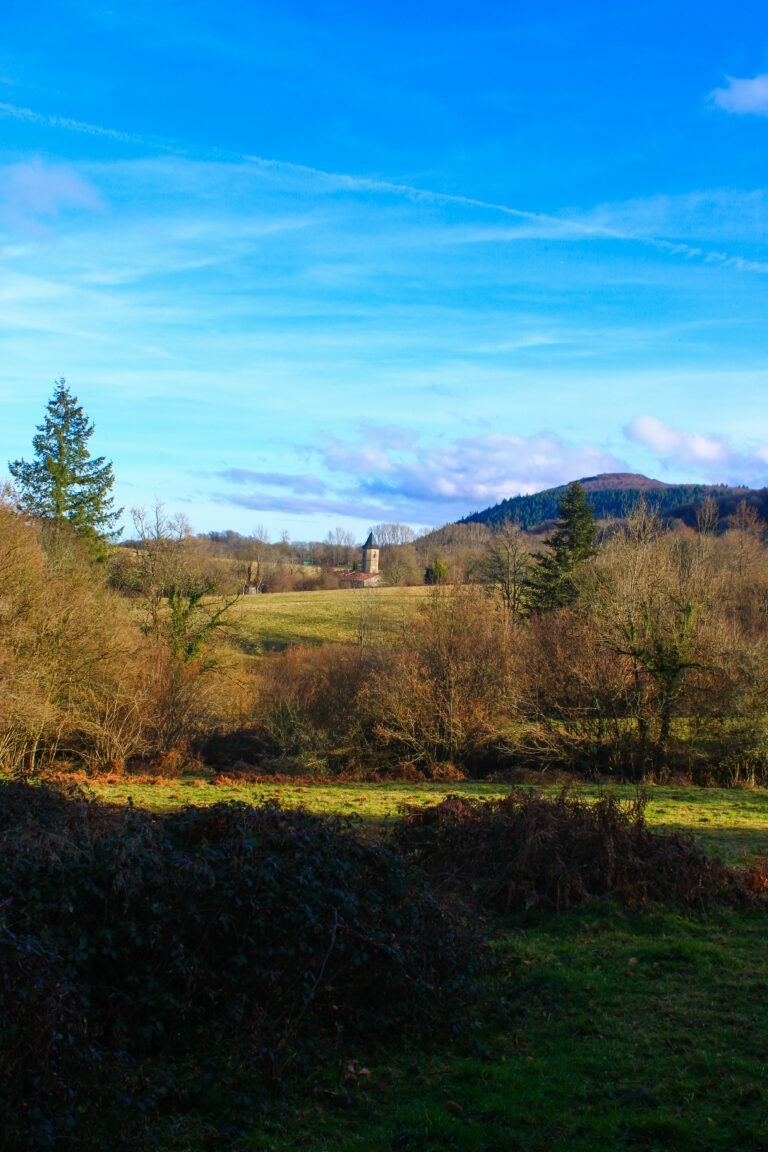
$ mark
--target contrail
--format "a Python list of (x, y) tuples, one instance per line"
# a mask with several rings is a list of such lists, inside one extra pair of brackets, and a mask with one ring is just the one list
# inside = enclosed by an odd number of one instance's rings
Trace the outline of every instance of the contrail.
[(71, 119), (43, 114), (30, 109), (7, 103), (0, 103), (0, 115), (31, 123), (97, 136), (107, 137), (125, 143), (144, 143), (141, 138), (132, 134)]
[[(257, 155), (214, 148), (197, 152), (204, 158), (249, 164), (264, 169), (273, 169), (321, 179), (340, 187), (356, 191), (381, 192), (408, 198), (416, 202), (463, 206), (493, 212), (529, 222), (554, 226), (576, 238), (617, 240), (639, 244), (673, 256), (760, 274), (768, 274), (768, 263), (743, 258), (723, 252), (623, 231), (550, 214), (533, 212), (494, 202), (452, 193), (445, 193), (381, 179), (328, 171), (290, 161), (267, 158)], [(194, 154), (177, 141), (131, 133), (72, 119), (42, 113), (10, 103), (0, 103), (0, 115), (35, 124), (151, 148), (187, 158), (194, 158)]]
[(172, 151), (182, 155), (186, 154), (178, 143), (164, 141), (159, 138), (153, 138), (72, 119), (38, 112), (34, 110), (9, 103), (0, 103), (0, 115), (29, 123), (55, 128), (87, 135), (107, 138), (123, 143), (149, 146), (166, 151)]
[(531, 222), (558, 226), (561, 230), (579, 234), (586, 238), (600, 238), (632, 242), (648, 246), (669, 254), (701, 259), (705, 262), (734, 267), (743, 270), (768, 273), (768, 263), (749, 260), (718, 251), (701, 249), (682, 242), (674, 242), (613, 229), (599, 225), (589, 224), (566, 217), (523, 210), (506, 205), (456, 194), (439, 192), (384, 180), (330, 172), (286, 161), (272, 160), (255, 155), (237, 154), (237, 159), (265, 168), (277, 168), (324, 179), (352, 189), (386, 192), (436, 204), (453, 204), (495, 212)]

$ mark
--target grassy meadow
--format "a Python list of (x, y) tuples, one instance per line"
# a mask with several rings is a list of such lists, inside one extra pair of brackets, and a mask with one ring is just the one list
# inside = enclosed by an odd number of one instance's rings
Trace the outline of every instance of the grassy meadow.
[(607, 905), (513, 926), (495, 941), (497, 963), (473, 1022), (448, 1049), (387, 1054), (365, 1066), (344, 1060), (304, 1083), (298, 1101), (265, 1113), (243, 1145), (259, 1152), (284, 1152), (297, 1146), (315, 1152), (515, 1152), (592, 1152), (596, 1149), (665, 1152), (764, 1151), (768, 1145), (768, 1032), (766, 945), (768, 938), (764, 915), (717, 913), (704, 917), (681, 916), (658, 910), (631, 916)]
[(231, 634), (242, 649), (255, 654), (261, 651), (278, 650), (293, 644), (315, 645), (329, 642), (360, 643), (361, 636), (370, 639), (378, 635), (394, 634), (405, 627), (416, 607), (429, 593), (427, 586), (409, 587), (382, 587), (363, 591), (346, 589), (304, 592), (274, 593), (244, 597), (237, 605), (231, 617)]

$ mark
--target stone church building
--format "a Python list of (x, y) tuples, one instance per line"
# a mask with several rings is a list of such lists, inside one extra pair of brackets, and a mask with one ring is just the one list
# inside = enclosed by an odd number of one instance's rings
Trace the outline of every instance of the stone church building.
[(339, 577), (340, 584), (344, 587), (359, 588), (375, 587), (383, 584), (383, 579), (379, 569), (379, 547), (371, 531), (362, 548), (362, 562), (360, 570), (343, 573)]

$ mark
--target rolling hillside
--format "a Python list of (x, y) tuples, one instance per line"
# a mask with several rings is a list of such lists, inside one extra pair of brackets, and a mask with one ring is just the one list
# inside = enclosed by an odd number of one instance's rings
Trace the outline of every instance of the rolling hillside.
[[(752, 490), (745, 487), (730, 487), (722, 485), (668, 484), (639, 474), (625, 473), (608, 473), (581, 479), (598, 519), (622, 518), (642, 499), (665, 517), (680, 519), (690, 524), (694, 523), (697, 509), (708, 495), (717, 502), (721, 519), (732, 514), (743, 499), (755, 507), (763, 518), (768, 520), (768, 489)], [(482, 523), (494, 527), (508, 520), (518, 523), (526, 530), (536, 530), (557, 519), (560, 500), (567, 486), (563, 485), (533, 494), (508, 498), (491, 507), (464, 517), (459, 523)]]

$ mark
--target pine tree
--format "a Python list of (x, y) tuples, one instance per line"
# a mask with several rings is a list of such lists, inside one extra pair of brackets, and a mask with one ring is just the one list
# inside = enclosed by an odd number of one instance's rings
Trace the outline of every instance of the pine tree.
[(47, 414), (33, 439), (35, 458), (32, 462), (21, 460), (9, 462), (9, 471), (16, 484), (21, 507), (28, 513), (52, 523), (57, 534), (63, 524), (68, 523), (85, 539), (95, 555), (102, 551), (106, 537), (117, 535), (114, 527), (123, 509), (114, 510), (112, 464), (103, 457), (91, 459), (87, 444), (95, 429), (66, 385), (65, 378), (55, 381), (55, 390), (47, 406)]
[(542, 613), (573, 604), (577, 598), (578, 591), (574, 578), (575, 571), (581, 564), (595, 555), (596, 520), (594, 512), (580, 483), (575, 482), (569, 485), (560, 502), (558, 521), (555, 530), (546, 542), (545, 551), (535, 558), (535, 568), (529, 583), (528, 595), (529, 605), (533, 612)]

